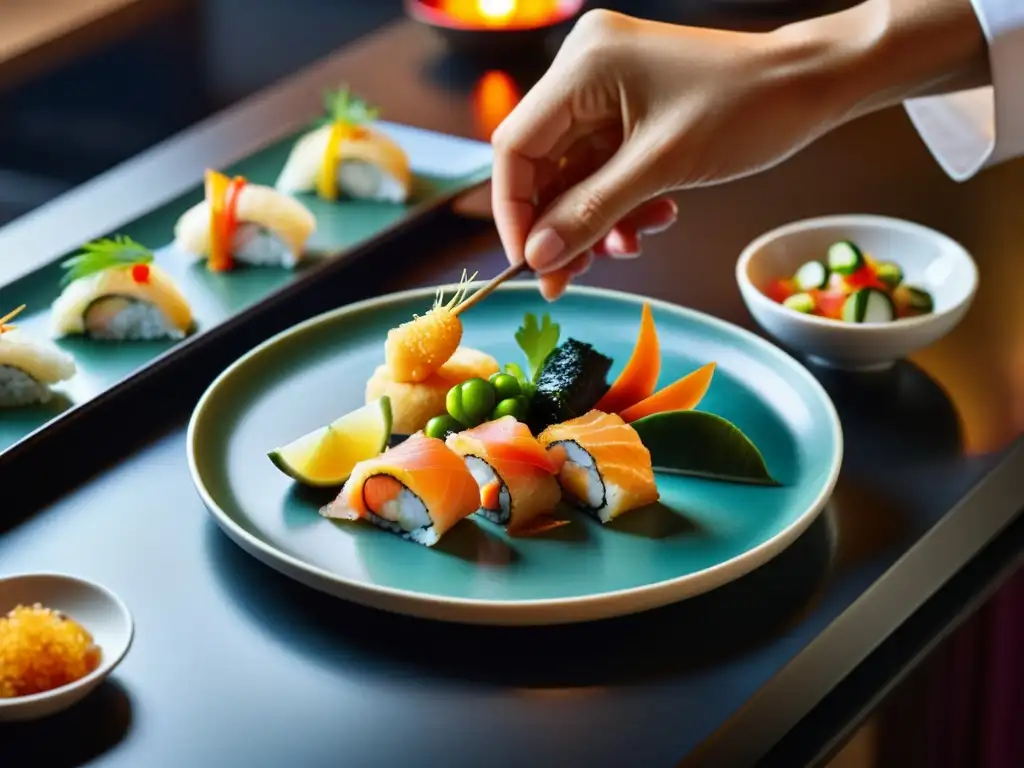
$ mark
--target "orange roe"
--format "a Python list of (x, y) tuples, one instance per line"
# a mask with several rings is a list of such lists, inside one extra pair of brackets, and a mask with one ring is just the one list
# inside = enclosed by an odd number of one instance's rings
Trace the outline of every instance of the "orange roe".
[(36, 604), (30, 607), (19, 605), (0, 620), (0, 698), (12, 698), (40, 693), (66, 685), (86, 676), (100, 666), (101, 652), (88, 631), (74, 621), (58, 612)]

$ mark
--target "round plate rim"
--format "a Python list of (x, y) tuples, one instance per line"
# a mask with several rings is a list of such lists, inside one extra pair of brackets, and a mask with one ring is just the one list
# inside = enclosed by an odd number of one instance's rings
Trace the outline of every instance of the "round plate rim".
[[(838, 480), (844, 451), (843, 430), (835, 406), (823, 387), (801, 363), (767, 340), (746, 329), (700, 311), (626, 291), (589, 286), (569, 286), (568, 293), (627, 302), (638, 306), (645, 302), (658, 309), (736, 334), (800, 376), (820, 396), (835, 434), (829, 476), (813, 502), (784, 530), (741, 554), (703, 570), (651, 584), (585, 596), (504, 601), (426, 595), (392, 587), (372, 585), (346, 578), (283, 552), (242, 528), (221, 508), (206, 487), (197, 464), (195, 440), (209, 402), (223, 382), (251, 360), (290, 337), (299, 335), (309, 328), (415, 298), (433, 299), (438, 287), (454, 288), (455, 284), (408, 289), (362, 300), (313, 316), (278, 333), (242, 355), (220, 373), (201, 395), (189, 420), (186, 437), (187, 462), (192, 481), (207, 510), (230, 539), (261, 562), (309, 587), (361, 605), (415, 617), (462, 623), (506, 626), (564, 624), (623, 616), (671, 604), (714, 589), (743, 576), (770, 561), (796, 540), (821, 513)], [(521, 280), (501, 285), (497, 291), (538, 292), (538, 281)], [(483, 285), (482, 281), (473, 282), (474, 288)]]

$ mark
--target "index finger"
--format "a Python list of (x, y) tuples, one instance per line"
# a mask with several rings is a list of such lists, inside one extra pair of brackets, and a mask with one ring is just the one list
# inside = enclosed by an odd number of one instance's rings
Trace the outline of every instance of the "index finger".
[(510, 262), (517, 263), (524, 259), (524, 244), (536, 215), (536, 195), (539, 185), (542, 165), (572, 128), (572, 113), (563, 97), (563, 88), (551, 86), (552, 79), (545, 77), (535, 86), (499, 126), (492, 138), (494, 153), (492, 177), (492, 208), (501, 241)]

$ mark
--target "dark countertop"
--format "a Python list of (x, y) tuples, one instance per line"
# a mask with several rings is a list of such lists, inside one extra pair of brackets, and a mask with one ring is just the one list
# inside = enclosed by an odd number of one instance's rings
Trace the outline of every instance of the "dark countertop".
[[(732, 277), (735, 258), (748, 240), (783, 221), (831, 212), (865, 211), (906, 217), (946, 231), (973, 252), (982, 274), (973, 311), (948, 338), (886, 374), (866, 378), (816, 372), (837, 404), (847, 441), (842, 476), (826, 514), (782, 556), (746, 578), (700, 598), (642, 616), (576, 627), (520, 630), (447, 626), (377, 613), (314, 594), (260, 565), (229, 542), (208, 518), (187, 476), (182, 423), (200, 386), (239, 353), (297, 318), (367, 295), (454, 279), (465, 265), (493, 274), (504, 262), (491, 226), (443, 217), (303, 297), (302, 305), (254, 323), (196, 367), (194, 380), (160, 396), (170, 427), (154, 412), (145, 447), (0, 535), (2, 571), (58, 569), (100, 580), (124, 597), (138, 620), (135, 646), (113, 681), (79, 707), (48, 722), (0, 729), (0, 741), (44, 764), (74, 764), (94, 755), (102, 765), (588, 765), (745, 765), (758, 758), (799, 722), (1010, 523), (1024, 501), (1024, 451), (1016, 442), (1024, 420), (1024, 310), (1016, 296), (1024, 265), (1017, 252), (1024, 239), (1024, 163), (1010, 163), (959, 186), (940, 173), (900, 110), (889, 110), (839, 130), (773, 171), (727, 186), (679, 194), (681, 222), (672, 232), (648, 240), (644, 260), (630, 269), (603, 263), (583, 280), (668, 299), (752, 328)], [(205, 164), (222, 164), (286, 121), (287, 108), (315, 102), (322, 82), (339, 75), (384, 108), (389, 119), (462, 135), (479, 135), (485, 103), (470, 98), (478, 77), (444, 59), (435, 37), (402, 23), (360, 42), (321, 67), (0, 231), (0, 252), (33, 252), (41, 261), (136, 213), (192, 182)], [(382, 277), (377, 263), (395, 265)]]

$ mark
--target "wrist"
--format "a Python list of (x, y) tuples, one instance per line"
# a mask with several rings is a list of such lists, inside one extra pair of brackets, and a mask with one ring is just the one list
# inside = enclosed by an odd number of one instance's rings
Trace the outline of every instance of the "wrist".
[(922, 94), (946, 92), (988, 83), (987, 46), (970, 0), (868, 0), (847, 10), (781, 27), (766, 35), (767, 48), (810, 96), (821, 99), (838, 124)]

